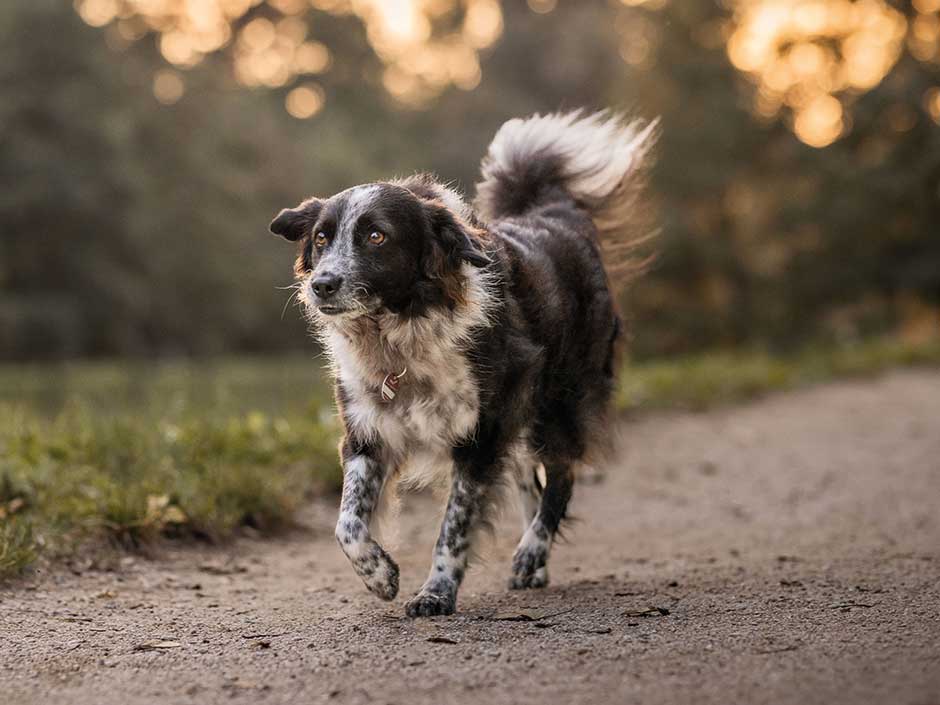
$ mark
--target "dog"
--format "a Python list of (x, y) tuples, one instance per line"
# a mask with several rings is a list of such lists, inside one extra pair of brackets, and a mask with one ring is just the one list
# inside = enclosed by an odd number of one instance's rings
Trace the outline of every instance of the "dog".
[(571, 498), (576, 467), (590, 460), (609, 436), (609, 406), (614, 392), (623, 327), (615, 299), (615, 286), (643, 267), (636, 250), (649, 231), (641, 197), (657, 126), (607, 112), (588, 114), (578, 111), (510, 120), (496, 134), (482, 163), (482, 176), (472, 208), (456, 191), (427, 174), (356, 186), (328, 198), (311, 198), (276, 215), (269, 230), (300, 245), (295, 268), (300, 301), (332, 364), (337, 406), (345, 431), (340, 447), (344, 479), (336, 533), (337, 542), (370, 592), (385, 600), (395, 599), (399, 588), (399, 566), (374, 538), (371, 525), (382, 498), (402, 482), (419, 487), (442, 481), (450, 493), (427, 580), (404, 608), (409, 617), (453, 614), (478, 531), (489, 523), (502, 487), (516, 485), (526, 528), (512, 559), (510, 589), (540, 588), (548, 584), (548, 557)]

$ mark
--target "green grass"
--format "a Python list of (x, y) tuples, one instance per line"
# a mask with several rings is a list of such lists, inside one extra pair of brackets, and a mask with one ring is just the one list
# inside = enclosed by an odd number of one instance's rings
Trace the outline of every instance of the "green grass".
[(336, 449), (338, 433), (329, 392), (317, 361), (290, 359), (197, 364), (193, 363), (108, 365), (99, 363), (0, 368), (0, 576), (15, 574), (34, 561), (41, 546), (50, 558), (88, 540), (135, 548), (163, 535), (222, 541), (243, 525), (270, 532), (290, 524), (299, 506), (314, 493), (333, 492), (342, 484)]
[(888, 339), (877, 339), (843, 346), (821, 346), (809, 348), (796, 355), (776, 356), (761, 351), (715, 352), (690, 357), (628, 365), (623, 371), (616, 402), (621, 411), (670, 408), (701, 410), (717, 405), (749, 400), (773, 392), (787, 390), (840, 378), (873, 375), (895, 367), (940, 364), (940, 339), (914, 344)]
[[(245, 525), (268, 533), (290, 524), (298, 508), (314, 494), (337, 491), (342, 480), (335, 447), (339, 429), (333, 415), (329, 384), (324, 379), (319, 360), (292, 358), (195, 363), (82, 363), (59, 365), (0, 366), (0, 578), (16, 575), (42, 555), (49, 560), (88, 542), (133, 549), (164, 536), (223, 541)], [(917, 345), (878, 340), (850, 346), (813, 348), (795, 356), (777, 357), (761, 352), (713, 353), (681, 359), (627, 365), (616, 402), (622, 411), (670, 408), (700, 409), (845, 376), (871, 374), (896, 366), (940, 363), (940, 341)]]

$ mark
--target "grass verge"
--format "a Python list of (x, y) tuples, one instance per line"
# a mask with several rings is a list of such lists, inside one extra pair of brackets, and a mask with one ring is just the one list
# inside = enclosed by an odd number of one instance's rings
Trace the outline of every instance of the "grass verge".
[[(299, 506), (314, 494), (338, 490), (342, 479), (336, 452), (337, 427), (329, 400), (329, 387), (308, 359), (200, 363), (40, 366), (0, 367), (0, 579), (18, 574), (43, 554), (52, 559), (84, 541), (108, 542), (121, 547), (136, 548), (160, 536), (193, 537), (219, 542), (246, 524), (266, 533), (289, 524)], [(680, 359), (627, 365), (616, 399), (621, 411), (672, 408), (701, 409), (846, 376), (871, 375), (892, 367), (940, 363), (940, 339), (915, 346), (887, 339), (848, 346), (812, 348), (790, 357), (777, 357), (761, 352), (711, 353)]]
[(290, 524), (299, 506), (313, 494), (334, 491), (342, 484), (335, 443), (339, 435), (328, 388), (316, 363), (298, 358), (294, 359), (190, 363), (81, 363), (0, 367), (0, 579), (19, 573), (41, 554), (52, 559), (87, 542), (131, 548), (141, 547), (159, 536), (190, 537), (220, 542), (244, 525), (269, 533)]
[(762, 351), (708, 353), (690, 357), (628, 365), (622, 372), (616, 403), (621, 411), (673, 408), (702, 410), (718, 405), (753, 399), (772, 392), (783, 391), (840, 378), (870, 376), (892, 368), (940, 364), (940, 337), (930, 341), (914, 344), (891, 339), (878, 339), (842, 346), (820, 346), (808, 348), (797, 354), (788, 356), (775, 356)]

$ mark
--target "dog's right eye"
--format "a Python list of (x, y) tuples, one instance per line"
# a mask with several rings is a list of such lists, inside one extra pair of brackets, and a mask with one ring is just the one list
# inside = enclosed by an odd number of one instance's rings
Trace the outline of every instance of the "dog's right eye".
[(318, 232), (314, 238), (314, 244), (317, 249), (321, 249), (327, 245), (328, 241), (328, 237), (322, 232)]

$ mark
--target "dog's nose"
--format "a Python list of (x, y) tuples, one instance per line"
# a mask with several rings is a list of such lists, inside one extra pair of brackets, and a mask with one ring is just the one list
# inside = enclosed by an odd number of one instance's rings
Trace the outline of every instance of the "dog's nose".
[(330, 273), (323, 273), (312, 280), (312, 287), (314, 292), (319, 299), (324, 300), (333, 296), (339, 289), (343, 280), (341, 276)]

